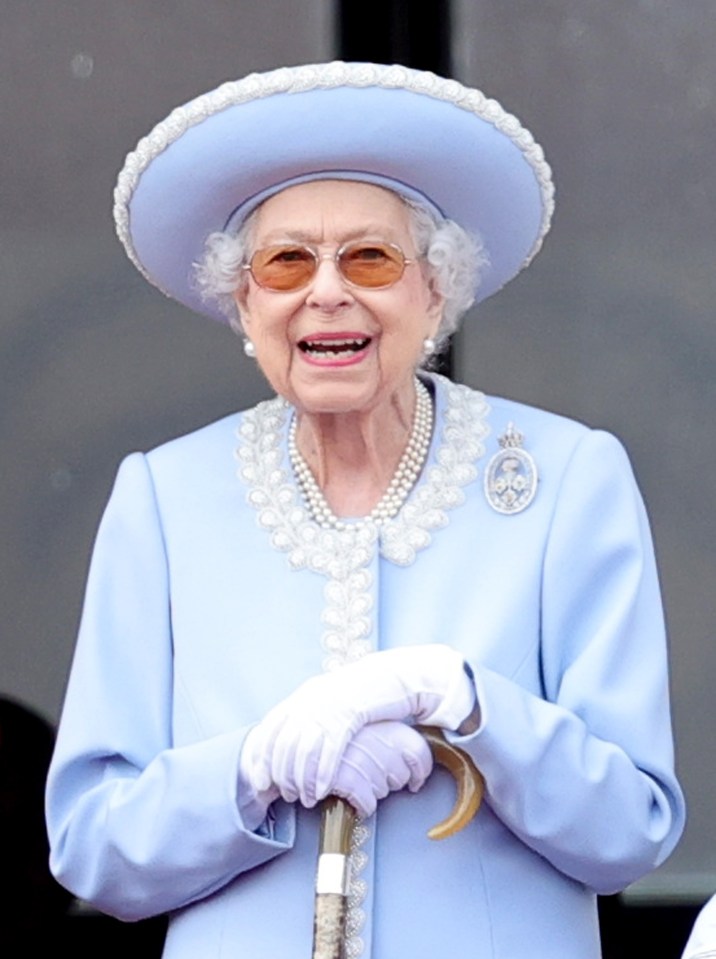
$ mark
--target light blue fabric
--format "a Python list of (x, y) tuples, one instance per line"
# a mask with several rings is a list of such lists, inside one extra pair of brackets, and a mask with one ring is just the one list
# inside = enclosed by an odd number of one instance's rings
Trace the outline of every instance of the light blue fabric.
[[(369, 560), (375, 648), (441, 641), (459, 648), (474, 670), (483, 719), (477, 733), (459, 740), (487, 778), (487, 801), (468, 830), (439, 844), (424, 835), (452, 806), (453, 786), (439, 770), (419, 794), (396, 793), (381, 803), (367, 845), (364, 956), (379, 959), (457, 955), (479, 959), (596, 959), (600, 955), (594, 893), (618, 890), (665, 859), (683, 828), (683, 799), (674, 777), (662, 614), (647, 521), (626, 456), (615, 438), (541, 411), (495, 398), (489, 418), (492, 431), (477, 479), (412, 565), (401, 567), (376, 554)], [(318, 814), (277, 803), (270, 837), (244, 831), (236, 807), (237, 758), (246, 729), (303, 680), (321, 670), (325, 578), (312, 570), (290, 570), (286, 555), (273, 547), (235, 472), (236, 415), (144, 455), (132, 454), (122, 466), (95, 547), (80, 635), (49, 785), (48, 805), (53, 870), (76, 894), (125, 919), (172, 910), (165, 957), (176, 959), (240, 956), (303, 959), (310, 951)], [(482, 488), (482, 472), (510, 420), (522, 432), (542, 474), (537, 498), (523, 514), (504, 517), (489, 507)], [(435, 377), (438, 436), (445, 425), (446, 386)]]

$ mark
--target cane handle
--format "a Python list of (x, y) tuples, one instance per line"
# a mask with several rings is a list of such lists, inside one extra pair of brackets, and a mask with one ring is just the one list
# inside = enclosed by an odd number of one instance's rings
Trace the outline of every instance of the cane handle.
[(471, 758), (463, 751), (446, 740), (442, 730), (436, 727), (426, 726), (419, 726), (415, 728), (424, 736), (430, 747), (435, 762), (448, 770), (455, 779), (457, 792), (455, 804), (450, 814), (427, 832), (430, 839), (444, 839), (463, 829), (476, 815), (484, 794), (484, 780)]

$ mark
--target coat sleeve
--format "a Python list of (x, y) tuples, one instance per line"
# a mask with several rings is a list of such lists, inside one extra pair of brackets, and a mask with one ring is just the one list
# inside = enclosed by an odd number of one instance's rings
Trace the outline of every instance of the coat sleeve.
[(674, 775), (663, 614), (650, 534), (643, 506), (624, 450), (611, 435), (590, 431), (577, 445), (561, 481), (543, 560), (540, 653), (543, 696), (534, 695), (520, 685), (519, 676), (506, 677), (473, 662), (482, 723), (473, 736), (455, 740), (470, 753), (486, 778), (488, 800), (494, 811), (520, 839), (565, 874), (604, 894), (620, 890), (662, 862), (674, 848), (684, 825), (684, 800)]
[(291, 808), (277, 804), (278, 818), (271, 830), (248, 831), (241, 819), (238, 790), (238, 759), (246, 729), (237, 729), (194, 744), (175, 747), (172, 740), (172, 666), (171, 609), (164, 542), (151, 478), (144, 456), (135, 453), (123, 463), (96, 539), (79, 637), (48, 785), (47, 807), (52, 869), (57, 878), (79, 897), (120, 918), (135, 919), (173, 909), (210, 894), (237, 876), (288, 849), (294, 840)]

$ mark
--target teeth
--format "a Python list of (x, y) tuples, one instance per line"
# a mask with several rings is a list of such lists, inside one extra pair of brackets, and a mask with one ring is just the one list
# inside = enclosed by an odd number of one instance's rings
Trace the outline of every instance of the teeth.
[(319, 355), (329, 353), (333, 356), (342, 358), (365, 348), (370, 341), (370, 338), (341, 338), (341, 339), (303, 341), (299, 343), (300, 349), (304, 352)]

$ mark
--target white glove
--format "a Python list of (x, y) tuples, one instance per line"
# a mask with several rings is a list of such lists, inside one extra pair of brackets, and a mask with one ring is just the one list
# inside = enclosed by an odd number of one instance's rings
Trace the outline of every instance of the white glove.
[(472, 681), (465, 672), (463, 659), (458, 652), (447, 646), (434, 644), (408, 647), (371, 653), (356, 662), (310, 679), (268, 713), (249, 735), (245, 744), (253, 787), (258, 792), (269, 789), (273, 782), (284, 794), (297, 796), (304, 806), (310, 807), (328, 794), (336, 776), (339, 761), (348, 742), (360, 728), (372, 722), (409, 719), (454, 730), (472, 710), (475, 695)]
[(255, 786), (256, 772), (255, 764), (251, 757), (251, 750), (247, 748), (247, 744), (253, 731), (257, 727), (253, 727), (244, 739), (239, 759), (239, 768), (237, 780), (237, 802), (241, 820), (246, 829), (254, 832), (265, 820), (270, 804), (279, 798), (280, 792), (276, 785), (271, 783), (268, 789), (260, 789)]
[(431, 751), (425, 739), (411, 727), (401, 722), (383, 721), (364, 726), (348, 744), (339, 765), (336, 778), (330, 789), (330, 793), (346, 799), (356, 810), (361, 818), (365, 819), (375, 812), (378, 800), (384, 798), (392, 791), (400, 790), (406, 787), (412, 792), (416, 792), (423, 786), (431, 771), (433, 764)]

